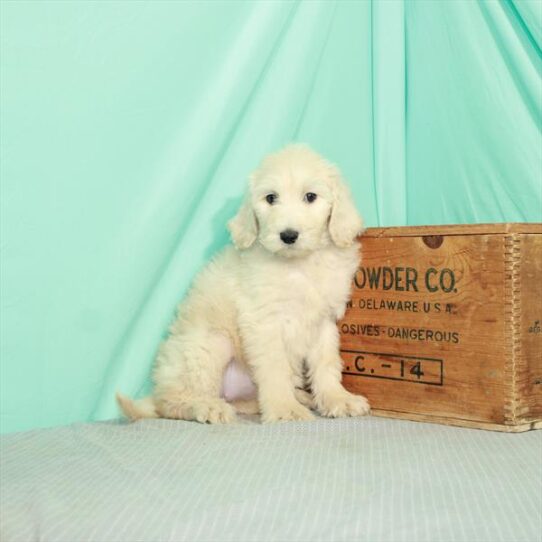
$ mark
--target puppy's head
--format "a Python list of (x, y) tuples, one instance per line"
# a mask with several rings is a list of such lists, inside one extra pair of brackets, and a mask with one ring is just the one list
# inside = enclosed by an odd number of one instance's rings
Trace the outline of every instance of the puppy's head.
[(270, 252), (286, 257), (302, 256), (333, 243), (340, 247), (350, 246), (362, 228), (362, 221), (353, 204), (349, 191), (336, 167), (304, 145), (295, 144), (265, 158), (250, 178), (249, 191), (238, 213), (228, 224), (234, 244), (241, 249), (249, 248), (256, 240)]

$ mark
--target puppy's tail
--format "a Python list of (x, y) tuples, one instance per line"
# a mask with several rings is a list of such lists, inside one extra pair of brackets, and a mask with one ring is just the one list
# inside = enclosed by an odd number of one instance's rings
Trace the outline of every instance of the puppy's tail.
[(133, 400), (117, 392), (116, 395), (117, 402), (124, 415), (131, 421), (133, 421), (144, 418), (159, 418), (153, 399), (150, 396), (139, 400)]

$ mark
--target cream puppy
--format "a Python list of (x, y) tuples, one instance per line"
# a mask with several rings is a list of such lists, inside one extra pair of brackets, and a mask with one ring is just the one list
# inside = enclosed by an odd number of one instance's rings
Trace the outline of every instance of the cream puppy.
[(160, 347), (153, 374), (155, 386), (151, 397), (137, 401), (118, 395), (119, 404), (128, 418), (159, 417), (217, 423), (234, 422), (236, 410), (247, 411), (247, 404), (225, 401), (222, 381), (229, 363), (250, 376), (257, 390), (257, 407), (264, 422), (312, 419), (311, 408), (328, 417), (365, 415), (369, 412), (369, 404), (364, 397), (351, 394), (342, 387), (337, 320), (343, 316), (350, 294), (351, 282), (359, 261), (359, 245), (356, 238), (362, 229), (362, 223), (338, 169), (306, 146), (295, 144), (267, 157), (250, 178), (249, 191), (238, 213), (228, 224), (234, 246), (228, 246), (211, 261), (196, 278), (185, 300), (179, 305), (177, 318), (170, 327), (170, 335)]

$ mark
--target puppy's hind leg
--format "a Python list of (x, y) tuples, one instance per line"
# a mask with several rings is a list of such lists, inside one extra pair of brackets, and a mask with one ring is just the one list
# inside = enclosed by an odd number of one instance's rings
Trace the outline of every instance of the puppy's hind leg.
[(172, 336), (163, 344), (159, 353), (154, 375), (155, 385), (154, 400), (158, 414), (165, 418), (193, 420), (203, 423), (228, 423), (236, 420), (235, 409), (219, 396), (225, 367), (233, 356), (233, 349), (230, 339), (219, 333), (207, 330), (190, 331), (192, 332)]

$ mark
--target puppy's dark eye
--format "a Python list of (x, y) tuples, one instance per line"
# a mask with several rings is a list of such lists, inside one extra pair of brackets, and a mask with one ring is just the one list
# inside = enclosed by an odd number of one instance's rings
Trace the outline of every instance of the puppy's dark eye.
[(306, 194), (304, 198), (306, 202), (310, 203), (314, 202), (317, 198), (317, 194), (310, 192)]
[(271, 205), (272, 205), (276, 202), (277, 196), (276, 194), (268, 194), (265, 198), (267, 202)]

